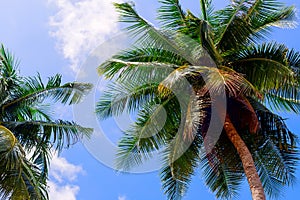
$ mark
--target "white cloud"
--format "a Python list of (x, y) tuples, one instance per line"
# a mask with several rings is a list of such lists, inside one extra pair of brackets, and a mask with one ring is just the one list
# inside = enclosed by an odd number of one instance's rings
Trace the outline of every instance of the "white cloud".
[(126, 200), (126, 196), (122, 195), (118, 197), (118, 200)]
[(54, 179), (60, 183), (64, 181), (75, 181), (77, 177), (79, 174), (83, 174), (84, 172), (83, 168), (80, 166), (74, 165), (68, 162), (65, 158), (61, 157), (58, 157), (55, 153), (51, 161), (50, 167), (50, 171), (49, 173)]
[(80, 187), (74, 183), (79, 175), (85, 173), (82, 167), (77, 165), (75, 165), (69, 162), (64, 158), (62, 157), (58, 157), (56, 153), (52, 154), (54, 155), (50, 163), (50, 169), (49, 173), (50, 181), (48, 181), (49, 191), (49, 195), (50, 199), (61, 200), (76, 200), (76, 196), (78, 193), (80, 189)]
[(61, 200), (76, 200), (76, 196), (78, 193), (80, 189), (79, 186), (75, 185), (71, 185), (67, 184), (67, 185), (60, 186), (55, 183), (51, 181), (48, 181), (49, 191), (49, 195), (50, 199)]
[(78, 65), (83, 62), (88, 53), (91, 51), (104, 41), (106, 37), (118, 31), (117, 19), (118, 21), (118, 16), (111, 2), (118, 2), (118, 0), (84, 0), (80, 1), (72, 0), (49, 0), (49, 4), (54, 4), (58, 10), (56, 14), (49, 19), (49, 24), (52, 28), (51, 35), (57, 39), (59, 50), (63, 53), (64, 57), (70, 61), (73, 72), (78, 72)]

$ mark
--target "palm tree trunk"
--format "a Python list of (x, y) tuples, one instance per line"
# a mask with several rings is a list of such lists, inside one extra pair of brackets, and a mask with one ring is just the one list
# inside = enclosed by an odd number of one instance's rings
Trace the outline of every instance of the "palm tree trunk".
[(258, 174), (251, 154), (245, 143), (239, 135), (231, 121), (229, 116), (227, 113), (225, 120), (224, 129), (228, 137), (235, 147), (237, 151), (242, 162), (245, 173), (249, 184), (252, 195), (252, 199), (255, 200), (266, 200), (263, 187), (260, 179)]

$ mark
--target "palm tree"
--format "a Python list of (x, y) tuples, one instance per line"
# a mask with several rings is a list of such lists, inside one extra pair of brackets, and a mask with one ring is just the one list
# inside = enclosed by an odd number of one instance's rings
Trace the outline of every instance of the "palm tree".
[(39, 74), (33, 77), (23, 77), (18, 74), (17, 63), (11, 54), (2, 45), (0, 51), (0, 108), (1, 112), (0, 117), (0, 199), (25, 200), (48, 199), (47, 184), (49, 160), (51, 159), (51, 152), (54, 150), (61, 151), (63, 147), (71, 145), (83, 136), (88, 136), (92, 130), (78, 125), (74, 122), (52, 119), (50, 110), (53, 103), (74, 104), (79, 102), (91, 88), (91, 84), (73, 83), (61, 84), (61, 75), (56, 75), (49, 78), (47, 83), (43, 83)]
[[(127, 170), (152, 157), (156, 151), (161, 150), (161, 157), (164, 162), (160, 174), (163, 189), (169, 199), (180, 199), (185, 193), (196, 169), (201, 167), (206, 184), (215, 194), (217, 198), (230, 199), (238, 194), (238, 189), (246, 176), (254, 200), (265, 199), (265, 193), (271, 197), (278, 197), (284, 186), (294, 183), (298, 152), (296, 145), (296, 136), (288, 129), (283, 118), (273, 112), (274, 110), (300, 113), (300, 107), (300, 70), (300, 54), (294, 50), (275, 42), (265, 42), (273, 27), (289, 28), (295, 25), (295, 8), (273, 0), (234, 0), (223, 9), (215, 11), (210, 0), (200, 0), (201, 14), (199, 18), (189, 11), (183, 11), (178, 0), (158, 0), (162, 4), (158, 11), (158, 16), (161, 26), (159, 30), (139, 16), (131, 3), (114, 4), (120, 15), (120, 21), (131, 24), (126, 28), (132, 36), (136, 38), (136, 45), (114, 56), (99, 67), (99, 73), (112, 80), (109, 89), (104, 92), (97, 105), (96, 111), (101, 119), (127, 112), (137, 111), (136, 121), (120, 140), (116, 166), (121, 170)], [(213, 140), (208, 132), (213, 118), (224, 119), (217, 142)], [(219, 96), (225, 101), (226, 108), (217, 100)], [(213, 113), (217, 111), (217, 118)]]

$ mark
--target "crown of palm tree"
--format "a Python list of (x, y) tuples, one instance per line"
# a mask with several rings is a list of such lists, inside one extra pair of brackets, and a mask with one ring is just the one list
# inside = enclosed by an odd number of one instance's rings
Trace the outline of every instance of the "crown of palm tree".
[[(161, 6), (158, 11), (158, 18), (161, 25), (160, 30), (139, 16), (132, 5), (125, 3), (115, 5), (120, 14), (120, 21), (130, 24), (127, 29), (136, 39), (136, 45), (118, 54), (99, 66), (99, 73), (109, 79), (113, 80), (108, 90), (104, 92), (97, 106), (97, 112), (102, 119), (126, 112), (138, 111), (136, 121), (120, 140), (117, 158), (117, 169), (126, 170), (152, 157), (156, 151), (162, 150), (161, 156), (164, 163), (160, 172), (163, 188), (169, 199), (179, 199), (185, 194), (192, 177), (199, 166), (203, 169), (203, 175), (205, 182), (218, 198), (230, 199), (238, 194), (238, 190), (245, 176), (245, 168), (239, 152), (228, 135), (226, 127), (221, 131), (220, 137), (211, 151), (201, 151), (209, 146), (205, 140), (212, 114), (213, 95), (221, 95), (225, 91), (227, 108), (223, 108), (228, 119), (244, 142), (251, 155), (264, 190), (271, 197), (279, 197), (282, 186), (294, 183), (298, 151), (296, 147), (296, 136), (288, 129), (283, 118), (276, 114), (272, 110), (300, 112), (299, 79), (300, 54), (294, 50), (289, 50), (285, 45), (274, 42), (265, 42), (273, 27), (290, 28), (295, 26), (295, 8), (273, 0), (235, 0), (223, 9), (215, 11), (210, 0), (201, 0), (201, 16), (197, 17), (189, 11), (183, 12), (178, 0), (159, 0)], [(183, 92), (184, 101), (178, 99), (177, 91)], [(186, 80), (189, 84), (190, 88), (186, 88)]]
[(61, 75), (57, 75), (50, 77), (46, 83), (43, 83), (39, 74), (33, 77), (22, 77), (17, 72), (18, 63), (2, 44), (0, 51), (0, 170), (0, 199), (49, 199), (48, 194), (47, 183), (49, 163), (51, 156), (51, 152), (55, 149), (59, 151), (68, 146), (74, 143), (83, 136), (90, 136), (92, 129), (83, 127), (71, 121), (57, 120), (51, 118), (51, 107), (46, 104), (47, 100), (49, 104), (59, 103), (71, 105), (80, 102), (91, 88), (91, 84), (73, 83), (61, 84)]

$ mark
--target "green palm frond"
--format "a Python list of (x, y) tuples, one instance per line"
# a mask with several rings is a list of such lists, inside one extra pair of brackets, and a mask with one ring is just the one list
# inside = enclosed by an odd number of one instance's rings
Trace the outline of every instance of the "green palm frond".
[(26, 159), (24, 150), (21, 146), (18, 141), (10, 130), (2, 126), (0, 128), (0, 155), (0, 169), (1, 167), (0, 176), (0, 192), (2, 198), (15, 199), (47, 199), (47, 192), (45, 183), (38, 181), (40, 174), (39, 170)]
[(270, 92), (269, 94), (265, 95), (265, 99), (266, 101), (272, 109), (279, 111), (288, 112), (300, 113), (300, 97), (298, 89), (288, 89), (289, 93), (285, 93), (285, 95), (280, 95), (280, 92)]
[[(124, 22), (132, 24), (126, 28), (132, 35), (138, 38), (136, 42), (142, 46), (161, 48), (177, 54), (182, 56), (186, 60), (195, 65), (199, 64), (195, 58), (197, 56), (201, 55), (206, 56), (202, 48), (193, 40), (191, 38), (177, 32), (171, 30), (163, 31), (156, 29), (153, 25), (149, 24), (146, 20), (139, 16), (137, 12), (133, 8), (130, 4), (126, 3), (118, 4), (116, 2), (115, 6), (121, 17), (119, 21)], [(189, 54), (193, 51), (193, 55)]]
[[(263, 159), (267, 168), (273, 167), (269, 170), (276, 180), (284, 185), (289, 185), (293, 183), (295, 179), (296, 166), (299, 160), (298, 156), (298, 150), (297, 146), (298, 140), (297, 136), (290, 131), (286, 125), (284, 120), (279, 116), (273, 113), (260, 103), (259, 102), (251, 101), (251, 103), (256, 111), (258, 116), (261, 127), (259, 135), (264, 137), (264, 139), (259, 141), (266, 141), (258, 148), (267, 148), (268, 150), (264, 151), (259, 149), (258, 153), (263, 154), (264, 157), (268, 156), (273, 159)], [(271, 155), (266, 155), (269, 153)]]
[(6, 81), (9, 81), (10, 79), (14, 79), (15, 82), (17, 79), (17, 73), (16, 69), (17, 69), (19, 63), (9, 51), (1, 44), (0, 53), (0, 71), (1, 75), (0, 76), (1, 79), (6, 79)]
[(179, 27), (181, 28), (177, 31), (184, 34), (188, 36), (192, 39), (193, 39), (197, 42), (202, 42), (201, 39), (201, 30), (203, 30), (203, 24), (205, 24), (207, 23), (203, 20), (195, 16), (192, 12), (188, 10), (184, 21), (185, 25), (181, 27)]
[(234, 70), (238, 71), (243, 74), (245, 74), (246, 79), (250, 82), (260, 91), (264, 90), (265, 93), (271, 90), (276, 90), (283, 87), (281, 85), (294, 85), (295, 81), (295, 74), (289, 65), (288, 61), (286, 57), (288, 50), (285, 45), (278, 44), (273, 42), (271, 43), (264, 43), (260, 45), (249, 48), (241, 51), (237, 54), (230, 55), (231, 58), (235, 58), (231, 64)]
[[(206, 21), (208, 22), (209, 26), (211, 26), (213, 29), (217, 27), (218, 26), (218, 22), (215, 17), (215, 13), (216, 11), (212, 2), (212, 0), (200, 0), (204, 2), (204, 5), (206, 9), (206, 19), (207, 17)], [(201, 13), (202, 14), (202, 18), (204, 19), (204, 15)]]
[[(298, 162), (297, 154), (298, 150), (289, 146), (289, 150), (279, 147), (278, 142), (282, 138), (278, 138), (278, 134), (274, 135), (273, 134), (280, 130), (275, 127), (270, 127), (269, 133), (264, 132), (267, 131), (264, 129), (257, 134), (250, 134), (248, 133), (243, 135), (243, 139), (247, 144), (250, 149), (252, 155), (260, 178), (263, 185), (265, 191), (269, 197), (273, 198), (277, 198), (282, 196), (282, 191), (284, 188), (284, 186), (288, 186), (293, 184), (295, 180), (295, 174), (296, 166)], [(261, 124), (266, 126), (267, 124), (264, 120), (261, 113), (259, 115)], [(263, 135), (268, 134), (270, 135)]]
[(238, 48), (242, 45), (244, 45), (250, 42), (248, 36), (254, 33), (250, 26), (241, 17), (242, 13), (246, 13), (248, 8), (248, 1), (244, 0), (234, 0), (232, 4), (228, 6), (221, 10), (216, 11), (215, 16), (216, 20), (219, 22), (220, 26), (217, 30), (216, 37), (216, 43), (219, 48), (224, 51), (233, 49)]
[(10, 122), (6, 122), (5, 125), (11, 129), (14, 133), (21, 143), (26, 142), (22, 145), (25, 145), (29, 142), (33, 142), (34, 146), (39, 150), (39, 144), (43, 145), (46, 144), (53, 144), (57, 150), (61, 151), (64, 146), (68, 147), (73, 144), (77, 142), (80, 138), (85, 137), (89, 137), (93, 130), (93, 129), (89, 128), (85, 128), (79, 125), (74, 122), (65, 121), (61, 120), (51, 121), (34, 121), (28, 121)]
[(133, 47), (132, 49), (126, 50), (120, 54), (113, 56), (114, 59), (117, 59), (130, 62), (154, 62), (167, 63), (176, 65), (182, 65), (188, 61), (184, 60), (180, 55), (178, 55), (173, 52), (166, 50), (168, 49), (157, 48), (145, 47), (147, 48), (141, 47)]
[(244, 178), (244, 177), (241, 172), (235, 172), (230, 170), (226, 164), (227, 163), (219, 163), (217, 166), (214, 162), (214, 168), (212, 168), (209, 164), (208, 160), (203, 169), (206, 183), (210, 190), (215, 194), (217, 198), (224, 199), (231, 199), (237, 196), (238, 196), (241, 183)]
[(133, 82), (125, 84), (121, 83), (115, 83), (108, 86), (110, 89), (104, 92), (101, 99), (96, 106), (96, 112), (100, 118), (104, 119), (113, 115), (118, 115), (126, 111), (133, 111), (141, 107), (145, 103), (152, 100), (156, 97), (157, 91), (158, 83), (154, 82), (150, 82), (146, 81), (147, 82)]
[[(280, 170), (285, 167), (285, 163), (283, 159), (279, 159), (282, 157), (278, 151), (271, 142), (267, 142), (266, 144), (257, 151), (253, 153), (253, 157), (261, 180), (264, 188), (266, 192), (270, 197), (277, 198), (281, 195), (283, 188), (284, 184), (285, 184), (279, 174), (283, 174)], [(268, 162), (265, 161), (268, 160)]]
[(201, 161), (200, 166), (201, 166), (205, 184), (206, 184), (211, 191), (215, 194), (217, 198), (228, 199), (233, 199), (238, 195), (241, 183), (244, 179), (244, 174), (242, 164), (238, 154), (236, 150), (223, 131), (218, 141), (214, 147), (210, 152), (206, 152), (205, 148), (201, 153)]
[(137, 12), (134, 10), (133, 5), (132, 5), (128, 3), (114, 3), (114, 5), (116, 9), (120, 14), (120, 16), (119, 21), (122, 22), (131, 24), (133, 24), (126, 28), (126, 29), (134, 35), (137, 35), (146, 31), (149, 29), (153, 29), (154, 27), (147, 22), (146, 20), (139, 16)]
[[(202, 135), (198, 134), (201, 118), (204, 118), (203, 106), (198, 98), (194, 97), (194, 99), (189, 99), (184, 103), (181, 99), (180, 103), (181, 109), (181, 113), (180, 122), (177, 122), (179, 126), (175, 132), (174, 136), (168, 139), (167, 146), (163, 153), (163, 159), (165, 163), (160, 173), (161, 177), (162, 186), (165, 193), (168, 197), (168, 199), (181, 199), (187, 191), (192, 175), (194, 175), (195, 170), (199, 163), (199, 151), (203, 141)], [(167, 131), (170, 131), (170, 127)]]
[(1, 44), (0, 53), (0, 91), (1, 93), (0, 98), (0, 102), (6, 101), (16, 88), (17, 85), (21, 83), (20, 77), (17, 75), (17, 71), (18, 61), (16, 61), (13, 55)]
[(138, 14), (133, 7), (133, 6), (128, 3), (114, 3), (116, 10), (120, 13), (120, 17), (119, 21), (122, 22), (130, 24), (127, 28), (128, 32), (132, 34), (132, 36), (137, 37), (138, 37), (138, 41), (141, 43), (146, 41), (153, 45), (159, 43), (165, 43), (166, 41), (165, 36), (164, 38), (163, 34), (152, 25), (140, 16)]
[[(232, 5), (229, 6), (224, 9), (220, 10), (215, 13), (215, 17), (221, 24), (221, 28), (214, 29), (217, 31), (216, 42), (218, 47), (225, 51), (233, 49), (239, 49), (250, 42), (251, 43), (256, 43), (262, 39), (265, 39), (267, 34), (270, 32), (270, 27), (279, 27), (283, 28), (287, 27), (289, 28), (295, 26), (295, 8), (292, 6), (289, 7), (275, 0), (269, 0), (265, 1), (261, 0), (252, 1), (240, 0), (235, 0)], [(236, 42), (232, 42), (233, 39)]]
[[(173, 96), (165, 100), (158, 106), (157, 105), (158, 101), (153, 101), (146, 104), (142, 107), (144, 108), (139, 111), (136, 122), (125, 132), (118, 145), (119, 148), (116, 161), (116, 165), (118, 169), (127, 170), (131, 169), (132, 167), (140, 165), (143, 161), (147, 160), (152, 157), (154, 153), (158, 153), (158, 152), (165, 144), (167, 139), (172, 137), (172, 133), (175, 132), (176, 133), (178, 121), (174, 122), (174, 117), (170, 117), (181, 113), (172, 112), (175, 103), (177, 106), (177, 103), (173, 101), (177, 99)], [(176, 116), (175, 119), (180, 119), (180, 117)]]
[[(163, 167), (160, 172), (161, 179), (163, 191), (167, 195), (168, 199), (175, 200), (183, 199), (182, 198), (185, 194), (191, 181), (191, 177), (195, 174), (195, 170), (199, 163), (199, 148), (202, 142), (202, 138), (197, 136), (196, 136), (191, 143), (187, 148), (186, 151), (182, 152), (182, 155), (174, 160), (173, 153), (178, 146), (172, 144), (170, 147), (169, 144), (164, 152), (163, 159), (165, 162)], [(182, 139), (182, 137), (178, 137), (178, 132), (176, 137)], [(175, 153), (176, 154), (179, 152)]]
[(119, 74), (121, 74), (125, 67), (125, 71), (128, 66), (125, 62), (143, 62), (145, 63), (156, 62), (175, 65), (181, 66), (188, 62), (181, 57), (170, 51), (159, 48), (141, 48), (135, 47), (133, 48), (125, 51), (112, 57), (112, 59), (116, 60), (120, 60), (123, 62), (113, 62), (113, 60), (109, 60), (105, 62), (98, 67), (98, 71), (100, 75), (104, 75), (105, 77), (110, 79)]
[(289, 65), (296, 75), (297, 77), (298, 82), (300, 82), (300, 52), (298, 52), (294, 49), (292, 49), (288, 51), (286, 57), (288, 61)]
[(40, 103), (46, 99), (51, 99), (55, 102), (66, 104), (75, 104), (81, 101), (82, 98), (91, 90), (92, 86), (91, 84), (79, 83), (73, 82), (75, 83), (67, 83), (61, 86), (61, 75), (57, 75), (53, 77), (50, 77), (46, 85), (42, 81), (40, 75), (36, 75), (38, 76), (28, 78), (24, 80), (21, 88), (20, 86), (17, 92), (4, 102), (2, 102), (1, 108), (2, 112), (8, 112), (12, 110), (20, 105), (28, 105), (33, 104)]
[(115, 81), (122, 82), (123, 82), (129, 79), (131, 79), (135, 81), (140, 81), (143, 79), (154, 82), (160, 81), (164, 77), (171, 71), (174, 69), (179, 68), (179, 66), (173, 64), (154, 62), (145, 62), (147, 63), (141, 62), (128, 62), (120, 60), (110, 60), (113, 62), (121, 63), (127, 65), (120, 72), (119, 76), (116, 76), (117, 80)]
[(220, 69), (212, 67), (200, 66), (182, 66), (175, 70), (174, 70), (160, 83), (159, 90), (162, 95), (167, 94), (171, 91), (186, 91), (188, 86), (194, 85), (193, 81), (190, 83), (187, 81), (191, 78), (197, 79), (197, 86), (198, 90), (203, 88), (202, 96), (203, 95), (209, 92), (209, 93), (217, 95), (222, 95), (226, 91), (229, 95), (234, 96), (238, 96), (239, 94), (243, 94), (248, 95), (257, 93), (256, 89), (252, 86), (250, 82), (245, 79), (242, 75), (228, 68), (224, 67), (220, 68)]
[[(31, 119), (34, 119), (40, 121), (51, 121), (54, 114), (53, 110), (51, 110), (51, 105), (49, 104), (43, 104), (34, 107), (30, 107)], [(25, 121), (24, 117), (21, 121)]]
[(282, 3), (275, 0), (256, 0), (254, 4), (249, 9), (245, 18), (252, 26), (255, 31), (268, 31), (269, 26), (270, 27), (274, 27), (287, 28), (295, 27), (296, 24), (295, 19), (295, 15), (296, 15), (294, 6), (286, 6)]
[(39, 177), (39, 181), (45, 184), (47, 184), (46, 183), (48, 179), (48, 174), (50, 165), (50, 161), (52, 157), (52, 154), (50, 150), (51, 146), (52, 145), (43, 143), (39, 143), (39, 145), (35, 147), (35, 149), (33, 152), (33, 154), (29, 160), (32, 163), (38, 168), (40, 173)]
[(160, 0), (158, 1), (162, 4), (158, 10), (158, 19), (161, 23), (162, 24), (162, 28), (169, 29), (177, 30), (181, 28), (181, 27), (185, 25), (185, 19), (186, 15), (184, 11), (183, 11), (179, 2), (179, 0)]
[(53, 113), (51, 112), (51, 108), (46, 104), (42, 104), (40, 105), (31, 106), (29, 105), (23, 105), (18, 107), (18, 109), (10, 109), (10, 112), (4, 112), (2, 116), (0, 114), (2, 122), (3, 121), (23, 121), (32, 119), (37, 120), (39, 120), (44, 121), (42, 120), (50, 121)]

